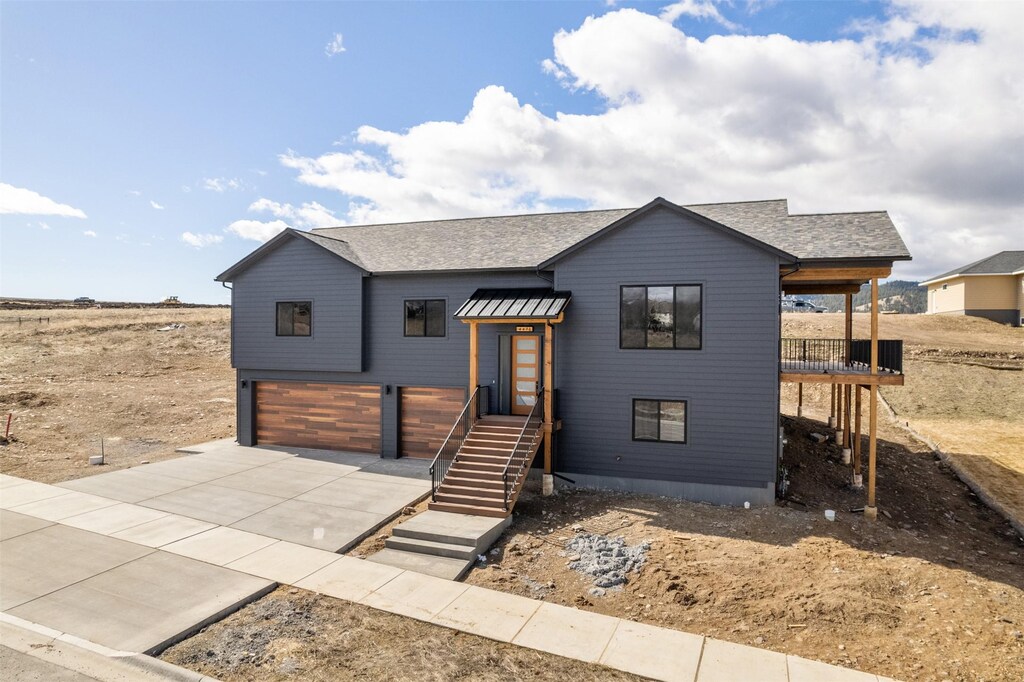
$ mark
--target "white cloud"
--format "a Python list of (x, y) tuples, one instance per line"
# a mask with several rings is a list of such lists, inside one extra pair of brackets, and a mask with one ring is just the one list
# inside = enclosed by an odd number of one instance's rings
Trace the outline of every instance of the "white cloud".
[(51, 226), (47, 223), (43, 221), (39, 221), (38, 223), (37, 221), (37, 226), (42, 230), (46, 231), (47, 230), (51, 230)]
[(316, 202), (309, 202), (296, 206), (286, 203), (279, 203), (266, 198), (261, 198), (249, 205), (249, 211), (270, 213), (276, 220), (264, 221), (244, 219), (236, 221), (227, 227), (226, 231), (246, 239), (265, 242), (286, 228), (308, 229), (341, 225), (342, 221), (330, 210)]
[(87, 230), (83, 232), (84, 236), (92, 238), (96, 238), (97, 237), (97, 233), (95, 231), (91, 230)]
[(230, 190), (239, 190), (244, 188), (245, 184), (241, 179), (235, 178), (230, 178), (219, 177), (215, 178), (204, 178), (202, 181), (202, 188), (220, 193)]
[(913, 264), (898, 266), (897, 275), (922, 277), (1014, 246), (1024, 212), (1024, 69), (1016, 27), (1024, 24), (1024, 3), (904, 3), (890, 7), (890, 19), (869, 33), (850, 34), (850, 39), (812, 42), (782, 36), (716, 35), (699, 41), (657, 17), (631, 9), (613, 11), (554, 37), (553, 55), (544, 69), (569, 87), (597, 95), (606, 105), (597, 113), (547, 115), (498, 86), (481, 88), (462, 121), (428, 121), (398, 132), (362, 126), (348, 145), (316, 155), (284, 154), (279, 159), (307, 186), (336, 190), (350, 202), (342, 221), (359, 223), (503, 213), (564, 205), (566, 200), (593, 207), (641, 205), (659, 194), (680, 204), (789, 196), (793, 212), (889, 209), (916, 258)]
[(180, 235), (181, 241), (197, 249), (223, 242), (223, 236), (214, 234), (200, 233), (199, 234), (186, 231)]
[(6, 183), (0, 183), (0, 214), (50, 215), (67, 217), (86, 218), (84, 211), (66, 204), (62, 204), (28, 189), (15, 187)]
[(325, 53), (329, 58), (346, 51), (346, 49), (343, 44), (343, 37), (341, 33), (335, 33), (333, 36), (331, 41), (325, 46)]
[(276, 220), (267, 222), (243, 219), (235, 221), (228, 226), (225, 231), (232, 233), (242, 238), (262, 242), (266, 242), (280, 232), (288, 228), (288, 224), (280, 220)]
[(139, 190), (128, 190), (127, 193), (128, 194), (132, 195), (137, 197), (142, 195), (142, 192)]
[(702, 20), (709, 19), (730, 30), (736, 30), (740, 27), (722, 16), (715, 4), (712, 0), (681, 0), (664, 7), (660, 14), (660, 18), (669, 23), (673, 23), (682, 16), (686, 16)]
[(154, 209), (159, 210), (164, 210), (165, 206), (161, 205), (155, 201), (151, 200), (150, 199), (150, 204)]

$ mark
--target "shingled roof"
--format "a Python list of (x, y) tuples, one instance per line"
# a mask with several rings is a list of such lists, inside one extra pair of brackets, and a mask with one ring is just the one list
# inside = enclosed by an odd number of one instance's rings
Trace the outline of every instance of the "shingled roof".
[[(886, 212), (790, 215), (787, 199), (678, 206), (658, 198), (647, 207), (473, 218), (322, 228), (307, 232), (289, 231), (296, 236), (302, 236), (371, 273), (427, 272), (466, 270), (529, 270), (554, 260), (635, 213), (659, 206), (696, 213), (738, 236), (771, 251), (800, 260), (865, 259), (909, 260), (910, 254)], [(218, 278), (234, 273), (245, 259)]]
[(1018, 274), (1024, 271), (1024, 251), (1003, 251), (996, 254), (961, 267), (922, 282), (922, 286), (934, 282), (959, 276), (970, 275), (1003, 275)]

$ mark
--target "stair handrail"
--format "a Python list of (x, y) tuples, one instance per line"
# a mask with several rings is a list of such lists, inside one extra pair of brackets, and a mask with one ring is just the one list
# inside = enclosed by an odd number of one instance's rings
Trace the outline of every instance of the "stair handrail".
[[(447, 437), (440, 447), (429, 469), (432, 483), (431, 500), (436, 502), (436, 492), (446, 475), (468, 434), (477, 416), (477, 410), (475, 410), (471, 419), (467, 417), (472, 406), (476, 405), (480, 387), (477, 386), (454, 423)], [(449, 452), (451, 456), (444, 456)]]
[[(521, 430), (502, 473), (502, 478), (504, 495), (503, 502), (504, 511), (508, 511), (512, 491), (509, 487), (509, 470), (513, 465), (527, 430), (540, 409), (541, 422), (543, 419), (543, 415), (541, 395), (543, 391), (543, 387), (538, 387), (535, 402)], [(512, 480), (518, 481), (529, 459), (524, 455)], [(541, 432), (538, 427), (530, 443), (530, 448), (532, 448)]]

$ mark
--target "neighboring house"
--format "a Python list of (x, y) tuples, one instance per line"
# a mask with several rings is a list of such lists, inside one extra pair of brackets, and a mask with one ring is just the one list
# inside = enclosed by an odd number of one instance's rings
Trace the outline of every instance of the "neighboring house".
[(920, 286), (927, 287), (927, 313), (932, 314), (951, 314), (983, 317), (997, 322), (1024, 327), (1024, 251), (1004, 251), (922, 282)]
[(216, 278), (232, 284), (232, 365), (237, 371), (237, 438), (242, 445), (271, 444), (374, 453), (386, 457), (434, 457), (434, 508), (507, 516), (536, 453), (542, 446), (546, 488), (556, 474), (581, 485), (654, 493), (727, 504), (770, 503), (775, 497), (779, 450), (779, 380), (867, 385), (902, 382), (902, 374), (871, 371), (868, 359), (852, 360), (848, 336), (845, 361), (806, 368), (807, 352), (783, 368), (780, 362), (780, 294), (853, 293), (866, 281), (888, 276), (894, 261), (911, 257), (886, 212), (790, 216), (785, 200), (680, 207), (659, 197), (642, 208), (462, 219), (282, 232)]

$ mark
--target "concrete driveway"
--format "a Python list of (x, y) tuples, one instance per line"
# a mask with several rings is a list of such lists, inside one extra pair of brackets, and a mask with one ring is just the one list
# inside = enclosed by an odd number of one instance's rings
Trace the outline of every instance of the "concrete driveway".
[(365, 455), (241, 447), (217, 441), (178, 459), (77, 479), (55, 487), (0, 474), (0, 619), (14, 617), (117, 650), (154, 653), (271, 590), (279, 582), (293, 583), (341, 558), (334, 553), (348, 548), (429, 493), (427, 461), (385, 461)]
[[(383, 460), (375, 456), (298, 449), (242, 447), (222, 440), (188, 449), (197, 452), (180, 458), (65, 482), (60, 487), (194, 519), (334, 552), (346, 550), (430, 492), (429, 462), (422, 460)], [(158, 517), (150, 524), (134, 524), (114, 536), (134, 542), (161, 527)], [(90, 522), (101, 523), (112, 515), (108, 511), (77, 520), (88, 530)]]

